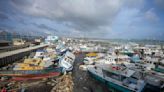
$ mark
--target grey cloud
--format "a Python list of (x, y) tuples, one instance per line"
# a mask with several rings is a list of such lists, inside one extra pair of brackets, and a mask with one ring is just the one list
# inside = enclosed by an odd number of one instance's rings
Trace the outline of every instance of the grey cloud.
[(40, 25), (33, 23), (34, 25), (41, 29), (45, 29), (51, 31), (57, 32), (57, 30), (53, 28), (46, 26), (48, 25), (42, 24), (38, 24)]
[(122, 0), (125, 6), (129, 7), (130, 8), (134, 8), (132, 7), (137, 8), (135, 7), (139, 8), (142, 8), (145, 2), (145, 0)]
[[(63, 32), (57, 31), (64, 34), (65, 33), (77, 34), (89, 36), (108, 36), (108, 34), (113, 33), (115, 33), (110, 31), (116, 31), (112, 29), (113, 27), (113, 22), (117, 21), (122, 21), (128, 29), (130, 25), (125, 24), (128, 19), (132, 19), (136, 17), (138, 13), (142, 12), (141, 16), (144, 16), (142, 11), (141, 10), (142, 6), (144, 6), (145, 0), (102, 0), (104, 1), (98, 0), (22, 0), (12, 0), (11, 3), (12, 7), (18, 11), (19, 11), (25, 15), (30, 16), (33, 18), (38, 18), (47, 19), (47, 18), (55, 22), (56, 23), (60, 23), (68, 27), (68, 30), (73, 29), (71, 30), (73, 31), (62, 31)], [(132, 18), (127, 17), (124, 21), (118, 20), (117, 19), (118, 16), (121, 10), (123, 13), (126, 9), (127, 8), (133, 12), (133, 8), (139, 11), (133, 15)], [(57, 30), (48, 25), (43, 23), (44, 24), (37, 25), (39, 24), (35, 24), (39, 29), (43, 29), (48, 30), (55, 31)], [(150, 14), (153, 16), (147, 16), (147, 18), (152, 19), (156, 17), (153, 13)], [(127, 12), (127, 16), (130, 12), (129, 11), (124, 13), (126, 14)], [(119, 30), (122, 30), (121, 26)], [(119, 16), (123, 19), (124, 17)], [(73, 30), (77, 30), (75, 31), (74, 32)], [(114, 26), (117, 27), (117, 25)]]
[(23, 8), (24, 6), (26, 8), (32, 5), (34, 1), (35, 0), (10, 0), (13, 2), (17, 4)]
[(8, 16), (2, 12), (0, 12), (0, 20), (7, 20), (8, 18)]
[(152, 8), (148, 10), (145, 14), (145, 18), (149, 21), (154, 22), (154, 21), (158, 21), (159, 19), (157, 15), (154, 11), (154, 8)]
[[(78, 0), (74, 1), (70, 0), (63, 1), (65, 0), (48, 0), (50, 1), (40, 0), (41, 1), (29, 0), (34, 3), (29, 3), (29, 1), (27, 0), (27, 5), (25, 2), (24, 0), (22, 3), (22, 0), (13, 0), (12, 2), (15, 7), (19, 10), (27, 14), (34, 16), (39, 16), (51, 19), (52, 20), (58, 21), (61, 22), (68, 22), (72, 23), (71, 27), (73, 27), (79, 30), (90, 30), (90, 31), (98, 28), (99, 26), (104, 25), (110, 25), (113, 20), (115, 16), (118, 12), (121, 6), (122, 2), (122, 0), (104, 0), (103, 2), (98, 0)], [(19, 4), (23, 4), (24, 5), (21, 5)]]
[[(111, 26), (112, 22), (114, 21), (115, 17), (119, 12), (121, 8), (125, 7), (123, 6), (136, 7), (142, 5), (144, 0), (102, 0), (104, 1), (96, 0), (38, 0), (40, 1), (36, 0), (12, 0), (12, 5), (19, 10), (26, 14), (28, 14), (32, 16), (37, 16), (50, 19), (53, 21), (57, 21), (62, 23), (67, 22), (68, 22), (72, 25), (67, 25), (71, 28), (78, 29), (76, 30), (83, 31), (100, 31), (99, 27), (102, 26)], [(27, 5), (26, 3), (27, 1)]]
[(161, 9), (164, 9), (164, 0), (154, 0), (156, 5)]

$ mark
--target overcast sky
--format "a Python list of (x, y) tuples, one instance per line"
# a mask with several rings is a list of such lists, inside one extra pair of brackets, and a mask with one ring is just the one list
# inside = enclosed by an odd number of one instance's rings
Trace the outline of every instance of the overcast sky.
[(164, 40), (164, 0), (0, 0), (0, 29), (9, 31), (14, 32), (19, 32), (20, 34), (37, 35), (49, 35), (51, 34), (59, 36), (85, 37), (106, 38), (110, 38), (133, 39), (157, 39)]

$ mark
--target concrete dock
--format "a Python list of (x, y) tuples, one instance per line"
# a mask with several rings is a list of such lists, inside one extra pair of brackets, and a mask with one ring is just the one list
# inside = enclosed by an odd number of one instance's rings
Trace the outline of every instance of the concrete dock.
[(30, 43), (26, 43), (26, 44), (15, 46), (10, 46), (0, 47), (0, 53), (5, 52), (16, 50), (26, 48), (30, 46)]
[(1, 53), (0, 54), (0, 63), (1, 61), (0, 66), (1, 67), (11, 63), (15, 62), (15, 61), (20, 59), (24, 57), (25, 56), (29, 55), (32, 51), (34, 51), (38, 49), (44, 48), (45, 47), (49, 45), (46, 44), (41, 44), (43, 45), (39, 45), (31, 47), (20, 49), (12, 51)]

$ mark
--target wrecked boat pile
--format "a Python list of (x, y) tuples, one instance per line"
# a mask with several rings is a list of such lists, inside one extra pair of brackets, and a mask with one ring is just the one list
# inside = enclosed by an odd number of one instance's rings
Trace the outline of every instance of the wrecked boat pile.
[(150, 91), (150, 88), (152, 92), (159, 92), (160, 90), (164, 90), (164, 85), (163, 62), (164, 54), (161, 49), (159, 45), (148, 45), (142, 46), (135, 44), (130, 43), (128, 44), (121, 44), (117, 43), (109, 47), (106, 47), (110, 49), (105, 53), (97, 52), (87, 52), (84, 59), (82, 63), (79, 67), (79, 69), (86, 71), (90, 74), (91, 77), (99, 81), (108, 87), (110, 91), (133, 92), (139, 92)]
[[(47, 48), (37, 50), (33, 56), (31, 55), (20, 62), (13, 63), (12, 65), (1, 68), (0, 73), (0, 77), (1, 81), (0, 85), (2, 85), (2, 83), (5, 83), (2, 87), (6, 88), (4, 89), (9, 88), (9, 89), (6, 90), (21, 89), (21, 88), (16, 86), (18, 83), (18, 86), (20, 86), (19, 83), (24, 81), (25, 82), (32, 81), (36, 81), (36, 82), (44, 79), (55, 78), (63, 76), (56, 81), (62, 82), (63, 81), (65, 82), (71, 80), (70, 78), (71, 76), (68, 77), (67, 75), (62, 76), (62, 75), (72, 71), (75, 58), (75, 56), (70, 50), (65, 47), (59, 47), (62, 45), (58, 45), (55, 47), (45, 47)], [(13, 81), (15, 86), (9, 87), (12, 85), (7, 85), (13, 83)], [(51, 83), (53, 87), (56, 83)], [(66, 92), (70, 92), (72, 91), (68, 91)], [(62, 85), (60, 84), (59, 84), (57, 85)], [(29, 84), (28, 82), (27, 84)], [(71, 84), (70, 86), (72, 86)], [(3, 90), (2, 88), (1, 90)], [(70, 90), (72, 90), (71, 88)], [(59, 48), (56, 48), (57, 47)]]
[[(28, 57), (24, 58), (21, 62), (16, 62), (11, 65), (1, 68), (0, 73), (0, 86), (2, 91), (6, 90), (9, 91), (16, 91), (21, 90), (19, 91), (36, 92), (45, 92), (45, 90), (53, 92), (71, 92), (75, 91), (84, 92), (87, 90), (91, 92), (98, 92), (102, 90), (102, 92), (106, 92), (110, 91), (115, 92), (119, 91), (120, 92), (159, 92), (164, 89), (164, 76), (163, 72), (164, 66), (164, 55), (161, 48), (157, 45), (151, 45), (153, 46), (147, 45), (140, 45), (132, 43), (125, 44), (115, 43), (108, 43), (104, 45), (101, 43), (91, 41), (66, 39), (60, 40), (56, 37), (51, 37), (48, 39), (46, 39), (46, 43), (50, 45), (43, 49), (39, 49)], [(54, 42), (51, 38), (56, 40)], [(55, 42), (55, 44), (51, 43)], [(105, 91), (104, 90), (106, 86)]]

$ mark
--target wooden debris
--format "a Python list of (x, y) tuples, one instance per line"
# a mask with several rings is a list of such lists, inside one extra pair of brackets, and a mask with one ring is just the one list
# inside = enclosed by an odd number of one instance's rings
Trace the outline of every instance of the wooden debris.
[(72, 76), (70, 75), (63, 75), (63, 76), (59, 78), (56, 80), (57, 84), (52, 88), (51, 92), (73, 92), (73, 85), (74, 85), (72, 80)]

